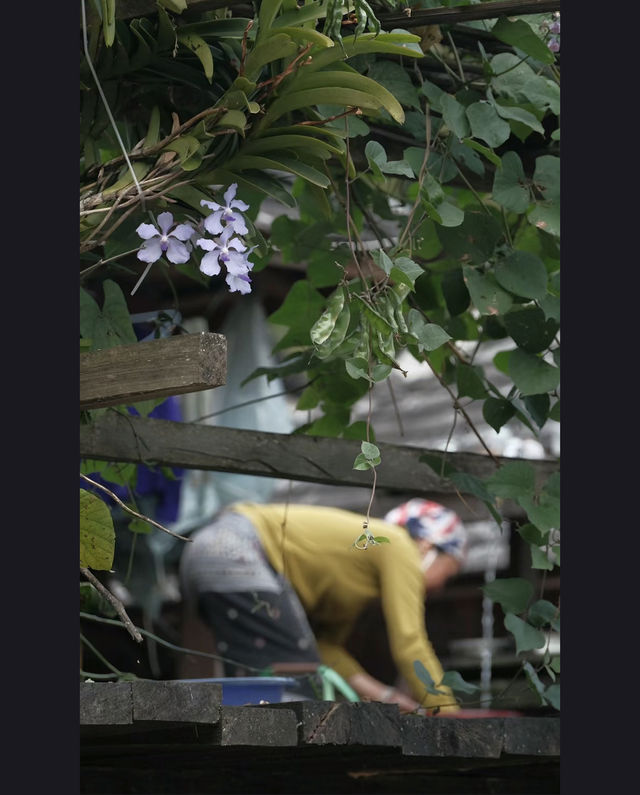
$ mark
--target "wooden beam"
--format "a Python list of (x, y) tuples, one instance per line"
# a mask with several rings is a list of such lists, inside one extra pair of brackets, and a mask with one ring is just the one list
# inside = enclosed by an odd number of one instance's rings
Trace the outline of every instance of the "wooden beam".
[(399, 13), (380, 14), (379, 19), (385, 30), (389, 30), (393, 26), (408, 29), (419, 26), (441, 24), (459, 24), (467, 21), (497, 18), (503, 16), (508, 17), (535, 14), (550, 13), (561, 9), (561, 0), (497, 0), (493, 2), (485, 2), (471, 6), (438, 7), (429, 9), (422, 9), (412, 10), (410, 15)]
[(223, 385), (226, 381), (226, 339), (223, 335), (207, 332), (182, 335), (85, 353), (80, 355), (80, 408), (85, 409), (132, 404), (144, 400), (200, 391)]
[[(372, 487), (372, 471), (353, 470), (353, 463), (360, 450), (360, 441), (302, 435), (292, 435), (226, 428), (200, 424), (126, 416), (113, 412), (92, 423), (80, 427), (80, 454), (82, 458), (112, 461), (153, 464), (190, 469), (219, 471), (287, 479), (333, 485)], [(377, 487), (425, 497), (440, 494), (455, 494), (456, 490), (451, 482), (438, 476), (427, 464), (419, 460), (424, 453), (439, 453), (416, 447), (379, 443), (382, 462), (377, 468)], [(481, 478), (487, 477), (495, 471), (495, 465), (487, 455), (459, 452), (447, 454), (447, 463), (456, 469)], [(532, 464), (541, 482), (559, 468), (559, 462), (552, 460), (532, 460)], [(502, 458), (503, 462), (518, 460)]]

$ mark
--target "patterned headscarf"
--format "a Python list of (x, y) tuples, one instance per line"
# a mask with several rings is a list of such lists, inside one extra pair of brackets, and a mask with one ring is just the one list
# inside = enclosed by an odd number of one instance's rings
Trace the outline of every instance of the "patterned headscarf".
[(419, 498), (414, 498), (394, 508), (385, 515), (384, 520), (406, 528), (413, 539), (427, 539), (441, 552), (452, 556), (460, 561), (464, 559), (467, 543), (467, 532), (462, 522), (455, 512), (437, 503)]

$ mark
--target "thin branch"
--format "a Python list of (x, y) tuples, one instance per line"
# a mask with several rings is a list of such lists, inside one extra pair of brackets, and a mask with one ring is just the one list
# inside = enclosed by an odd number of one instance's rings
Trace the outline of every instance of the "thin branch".
[(114, 608), (120, 616), (123, 623), (133, 638), (138, 642), (142, 642), (143, 638), (131, 621), (121, 601), (110, 592), (95, 576), (88, 568), (80, 566), (80, 570), (87, 580), (89, 580), (100, 593)]
[(413, 218), (421, 202), (421, 192), (431, 148), (431, 119), (429, 111), (429, 104), (427, 103), (425, 109), (425, 150), (418, 178), (418, 186), (417, 195), (413, 206), (410, 211), (406, 221), (404, 229), (397, 242), (396, 248), (399, 249), (410, 229)]
[(461, 413), (464, 417), (473, 433), (474, 433), (489, 456), (498, 468), (502, 465), (487, 445), (462, 405), (460, 405), (457, 399), (448, 385), (435, 369), (426, 355), (423, 359), (426, 362), (441, 385), (449, 394), (453, 401), (454, 408)]
[(181, 540), (188, 542), (192, 541), (192, 539), (182, 536), (168, 529), (154, 520), (135, 511), (128, 506), (121, 500), (108, 488), (90, 478), (82, 473), (79, 476), (92, 485), (103, 491), (107, 494), (121, 507), (126, 511), (137, 518), (149, 523), (172, 536)]

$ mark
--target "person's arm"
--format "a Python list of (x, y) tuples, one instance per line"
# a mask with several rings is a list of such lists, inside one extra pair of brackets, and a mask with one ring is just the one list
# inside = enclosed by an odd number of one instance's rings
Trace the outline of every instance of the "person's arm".
[(397, 703), (401, 712), (412, 712), (420, 709), (420, 704), (412, 698), (394, 687), (381, 682), (365, 671), (363, 667), (340, 644), (330, 642), (325, 639), (318, 639), (318, 646), (323, 662), (338, 673), (356, 692), (363, 701), (378, 701), (386, 703)]
[[(439, 660), (427, 636), (424, 611), (424, 589), (422, 573), (410, 538), (405, 541), (393, 538), (393, 547), (385, 545), (378, 550), (382, 606), (392, 656), (400, 674), (408, 683), (412, 696), (423, 707), (429, 708), (438, 707), (444, 712), (457, 711), (459, 707), (450, 688), (439, 685), (444, 673)], [(415, 672), (414, 661), (420, 661), (429, 673), (440, 694), (431, 694)]]
[(402, 713), (409, 713), (419, 710), (420, 704), (412, 698), (394, 687), (385, 684), (367, 673), (363, 671), (354, 674), (347, 679), (348, 684), (356, 691), (362, 700), (369, 701), (377, 701), (385, 703), (396, 703)]

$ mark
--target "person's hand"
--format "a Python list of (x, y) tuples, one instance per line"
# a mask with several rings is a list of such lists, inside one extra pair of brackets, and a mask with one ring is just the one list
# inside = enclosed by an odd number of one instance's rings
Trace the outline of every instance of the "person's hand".
[(385, 703), (395, 703), (399, 706), (399, 711), (403, 714), (415, 713), (420, 708), (420, 704), (409, 696), (398, 690), (393, 689), (391, 695), (385, 699)]

